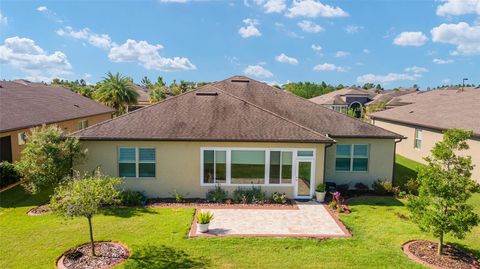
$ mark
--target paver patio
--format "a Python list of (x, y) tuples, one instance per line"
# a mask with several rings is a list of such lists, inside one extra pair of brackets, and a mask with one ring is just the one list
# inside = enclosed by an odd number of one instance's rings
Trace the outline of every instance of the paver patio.
[(214, 218), (210, 224), (210, 228), (209, 232), (204, 234), (197, 231), (195, 222), (192, 226), (190, 233), (190, 237), (203, 236), (256, 236), (263, 237), (267, 236), (276, 237), (310, 237), (319, 238), (342, 237), (351, 237), (350, 233), (336, 217), (322, 204), (317, 203), (313, 201), (307, 202), (298, 202), (298, 210), (258, 209), (198, 209), (213, 212)]

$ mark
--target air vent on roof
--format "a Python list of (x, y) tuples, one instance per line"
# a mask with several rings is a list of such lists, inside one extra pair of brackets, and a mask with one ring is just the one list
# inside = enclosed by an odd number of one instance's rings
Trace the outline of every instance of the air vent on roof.
[(199, 96), (216, 96), (219, 94), (216, 92), (197, 92), (196, 95)]
[(232, 79), (231, 82), (247, 83), (248, 83), (251, 81), (247, 79)]
[(79, 108), (81, 107), (77, 104), (74, 104), (75, 107)]

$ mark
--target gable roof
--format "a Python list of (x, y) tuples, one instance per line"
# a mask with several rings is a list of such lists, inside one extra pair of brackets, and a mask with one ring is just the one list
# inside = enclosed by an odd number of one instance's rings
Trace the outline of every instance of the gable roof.
[(79, 131), (73, 134), (85, 140), (140, 140), (237, 141), (304, 142), (330, 143), (335, 141), (330, 137), (359, 137), (400, 138), (401, 136), (370, 124), (354, 119), (263, 83), (241, 76), (236, 76), (219, 82), (212, 83), (192, 91), (170, 98), (158, 103)]
[(138, 96), (137, 101), (138, 105), (149, 105), (150, 103), (150, 96), (149, 94), (151, 90), (143, 87), (139, 85), (135, 84), (133, 84), (133, 88), (138, 94)]
[(65, 88), (58, 86), (50, 86), (39, 83), (30, 83), (23, 81), (0, 81), (0, 132), (4, 132), (21, 129), (68, 120), (107, 113), (112, 113), (114, 110), (90, 99), (77, 94)]
[(380, 119), (440, 130), (445, 130), (455, 128), (461, 128), (467, 130), (472, 130), (475, 136), (480, 136), (480, 111), (479, 107), (480, 101), (480, 90), (476, 89), (469, 89), (459, 90), (455, 88), (453, 89), (443, 89), (417, 93), (406, 95), (399, 100), (409, 104), (370, 114), (373, 119)]
[(366, 104), (366, 105), (370, 105), (374, 104), (383, 103), (390, 105), (395, 105), (395, 101), (394, 103), (390, 103), (394, 98), (405, 95), (414, 93), (418, 91), (416, 88), (404, 88), (406, 89), (392, 90), (387, 90), (380, 93), (374, 97), (373, 96), (373, 100), (367, 103)]
[(359, 88), (355, 88), (349, 87), (351, 88), (345, 88), (333, 91), (333, 92), (328, 93), (318, 96), (314, 97), (310, 99), (309, 100), (315, 103), (323, 105), (337, 105), (348, 104), (341, 98), (350, 95), (363, 96), (371, 98), (373, 98), (376, 94), (375, 92)]

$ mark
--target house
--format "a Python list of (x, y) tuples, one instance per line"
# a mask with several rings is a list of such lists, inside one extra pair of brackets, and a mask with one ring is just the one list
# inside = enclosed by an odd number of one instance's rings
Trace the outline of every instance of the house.
[(151, 89), (146, 88), (139, 85), (135, 84), (132, 83), (133, 88), (138, 95), (137, 102), (137, 104), (129, 106), (128, 106), (127, 110), (129, 111), (133, 111), (140, 108), (150, 105), (150, 93)]
[(235, 76), (199, 88), (74, 133), (88, 150), (86, 162), (75, 167), (80, 171), (91, 171), (98, 167), (106, 174), (125, 178), (127, 188), (144, 191), (149, 197), (171, 197), (174, 190), (188, 197), (205, 197), (206, 192), (218, 185), (232, 194), (236, 188), (258, 186), (268, 193), (281, 192), (295, 198), (311, 198), (317, 184), (329, 181), (339, 184), (361, 182), (368, 186), (378, 179), (392, 180), (395, 144), (402, 136), (331, 110), (302, 98), (244, 76)]
[(354, 109), (357, 113), (357, 117), (361, 117), (361, 112), (364, 106), (369, 102), (371, 102), (376, 95), (376, 93), (370, 90), (366, 90), (361, 88), (351, 87), (338, 90), (319, 96), (309, 99), (313, 102), (319, 104), (336, 111), (345, 113), (348, 109)]
[(79, 130), (111, 118), (112, 113), (114, 110), (85, 97), (79, 95), (69, 90), (59, 86), (49, 86), (42, 83), (34, 83), (24, 80), (19, 80), (15, 81), (0, 81), (0, 161), (8, 161), (10, 162), (19, 160), (21, 151), (25, 142), (26, 134), (30, 128), (47, 124), (56, 124), (68, 133)]
[(473, 162), (475, 166), (473, 174), (473, 178), (480, 182), (480, 89), (453, 87), (449, 88), (416, 93), (403, 96), (397, 100), (405, 104), (404, 105), (371, 114), (373, 124), (399, 134), (404, 135), (406, 139), (397, 144), (397, 153), (419, 162), (425, 162), (423, 158), (430, 155), (430, 152), (434, 144), (442, 140), (442, 132), (449, 129), (458, 128), (473, 131), (473, 136), (468, 142), (470, 149), (464, 153), (472, 156)]
[(382, 103), (385, 104), (385, 108), (387, 109), (402, 105), (406, 104), (401, 102), (399, 97), (410, 94), (419, 92), (417, 88), (399, 88), (401, 89), (389, 90), (385, 90), (373, 97), (372, 101), (369, 102), (364, 105), (368, 106), (373, 105), (377, 105)]

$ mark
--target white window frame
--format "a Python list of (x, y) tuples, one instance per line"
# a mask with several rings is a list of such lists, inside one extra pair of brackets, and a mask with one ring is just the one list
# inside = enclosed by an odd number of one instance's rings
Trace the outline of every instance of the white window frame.
[(18, 144), (19, 145), (24, 145), (26, 142), (26, 132), (20, 132), (17, 134)]
[[(259, 186), (271, 186), (269, 187), (278, 186), (284, 187), (289, 186), (294, 186), (295, 182), (294, 178), (296, 173), (296, 160), (312, 160), (315, 165), (316, 155), (316, 149), (312, 148), (254, 148), (232, 147), (200, 147), (200, 185), (203, 186), (233, 186), (238, 187)], [(258, 184), (245, 184), (231, 183), (231, 152), (236, 150), (247, 151), (265, 151), (265, 172), (264, 183)], [(270, 172), (270, 151), (285, 151), (292, 152), (292, 178), (291, 183), (279, 184), (269, 184)], [(204, 176), (203, 172), (204, 160), (204, 152), (209, 150), (218, 151), (226, 151), (226, 166), (226, 183), (204, 183)], [(307, 157), (297, 157), (297, 151), (308, 151), (313, 151), (313, 156)], [(313, 174), (312, 176), (312, 180), (315, 180)]]
[[(335, 147), (335, 172), (344, 173), (367, 173), (369, 172), (370, 160), (370, 144), (358, 144), (340, 143), (342, 144), (337, 144), (336, 147), (339, 145), (349, 145), (350, 147), (350, 170), (346, 171), (337, 170), (336, 162), (337, 156)], [(354, 171), (353, 168), (353, 162), (355, 158), (360, 159), (368, 159), (367, 170), (363, 171)], [(367, 146), (367, 157), (355, 157), (354, 154), (354, 147), (356, 146)], [(347, 158), (346, 155), (342, 157), (339, 158)]]
[[(420, 150), (422, 147), (423, 140), (422, 137), (423, 129), (415, 128), (414, 132), (414, 149)], [(420, 141), (420, 147), (417, 147), (417, 141)]]
[(88, 127), (88, 119), (83, 119), (85, 120), (80, 120), (79, 123), (79, 130), (80, 130), (84, 129)]
[[(156, 175), (153, 177), (140, 177), (139, 164), (142, 163), (154, 163), (155, 165), (155, 174), (157, 174), (157, 168), (158, 166), (156, 160), (157, 162), (157, 151), (155, 147), (145, 147), (123, 146), (118, 148), (117, 155), (117, 172), (120, 177), (120, 163), (135, 163), (135, 167), (136, 171), (135, 172), (136, 176), (134, 177), (126, 177), (122, 176), (122, 178), (131, 179), (155, 179)], [(140, 161), (139, 159), (139, 155), (140, 149), (153, 149), (155, 152), (155, 161)], [(120, 161), (120, 150), (123, 149), (133, 149), (131, 148), (135, 149), (135, 161)]]

